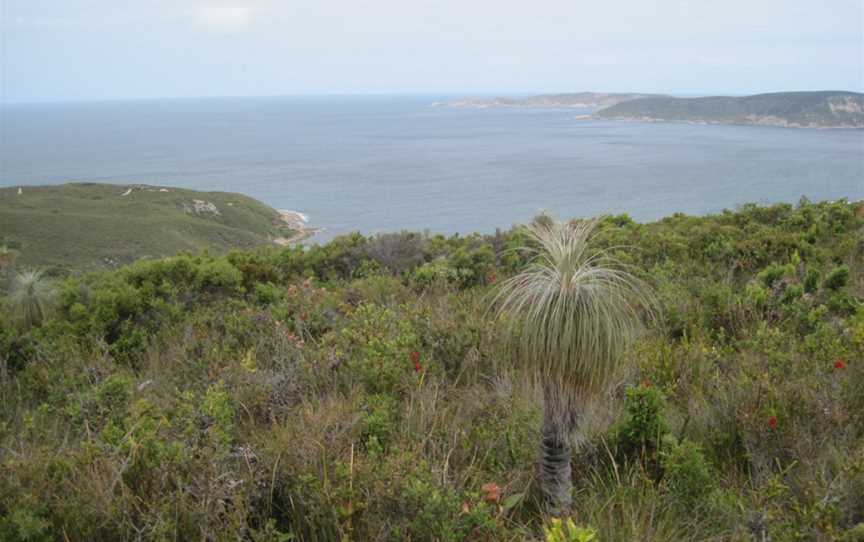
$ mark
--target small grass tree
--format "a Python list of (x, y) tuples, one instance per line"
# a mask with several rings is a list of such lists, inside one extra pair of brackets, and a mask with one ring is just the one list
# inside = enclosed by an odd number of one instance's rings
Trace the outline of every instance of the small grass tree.
[(501, 284), (493, 302), (502, 321), (512, 354), (535, 378), (542, 388), (544, 397), (539, 480), (550, 511), (555, 515), (568, 513), (572, 503), (571, 459), (573, 444), (588, 404), (605, 391), (626, 362), (624, 354), (636, 338), (641, 327), (640, 311), (644, 309), (649, 316), (654, 305), (652, 295), (646, 285), (627, 271), (625, 266), (605, 251), (592, 250), (590, 243), (597, 227), (597, 219), (564, 224), (542, 214), (527, 228), (535, 258), (523, 271)]
[(24, 330), (28, 330), (40, 324), (45, 318), (54, 297), (54, 289), (49, 279), (39, 270), (30, 270), (16, 273), (13, 279), (8, 300), (11, 313)]

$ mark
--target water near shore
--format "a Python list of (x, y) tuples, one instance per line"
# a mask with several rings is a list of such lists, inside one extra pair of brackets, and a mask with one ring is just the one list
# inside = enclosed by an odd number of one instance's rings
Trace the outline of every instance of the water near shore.
[(541, 208), (565, 217), (626, 212), (643, 221), (679, 211), (689, 213), (714, 212), (746, 202), (797, 201), (802, 194), (812, 199), (864, 198), (864, 130), (803, 130), (748, 126), (704, 126), (687, 124), (573, 120), (589, 110), (463, 109), (429, 107), (432, 102), (451, 100), (452, 96), (248, 98), (0, 106), (0, 186), (61, 183), (76, 180), (172, 185), (194, 189), (243, 192), (278, 209), (294, 209), (308, 215), (310, 226), (327, 228), (316, 240), (356, 229), (367, 233), (405, 229), (450, 232), (489, 231), (528, 219)]

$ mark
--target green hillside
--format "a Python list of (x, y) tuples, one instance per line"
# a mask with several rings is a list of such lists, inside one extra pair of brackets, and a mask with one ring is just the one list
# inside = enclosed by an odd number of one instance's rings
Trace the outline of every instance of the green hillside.
[[(435, 236), (413, 233), (341, 236), (325, 244), (139, 261), (119, 269), (40, 282), (33, 295), (19, 285), (35, 277), (10, 274), (0, 293), (0, 541), (206, 541), (619, 542), (860, 542), (864, 525), (864, 203), (802, 201), (797, 205), (750, 206), (705, 217), (675, 215), (643, 225), (623, 215), (602, 218), (590, 242), (575, 247), (618, 260), (654, 298), (654, 313), (643, 312), (644, 331), (621, 361), (629, 366), (592, 395), (584, 386), (571, 451), (559, 455), (572, 463), (572, 533), (545, 507), (538, 461), (549, 395), (530, 376), (530, 361), (508, 346), (506, 321), (489, 309), (501, 287), (530, 268), (536, 246), (524, 225), (491, 235)], [(560, 271), (579, 285), (592, 274), (572, 275), (566, 259)], [(244, 201), (233, 195), (207, 195), (217, 205)], [(180, 226), (203, 218), (170, 214)], [(154, 210), (173, 210), (186, 196), (170, 195), (174, 203)], [(615, 278), (605, 273), (591, 283), (595, 289)], [(103, 198), (117, 198), (116, 189), (105, 188)], [(44, 308), (45, 318), (21, 308)], [(610, 307), (590, 291), (587, 300)], [(538, 216), (537, 227), (555, 222)]]
[(727, 97), (723, 96), (691, 98), (657, 97), (641, 98), (620, 103), (599, 111), (594, 116), (611, 119), (683, 121), (705, 123), (755, 124), (792, 127), (849, 128), (864, 128), (864, 94), (840, 91), (820, 91), (816, 92), (782, 92), (739, 97)]
[(30, 266), (84, 269), (114, 267), (142, 258), (162, 257), (184, 251), (198, 252), (204, 248), (222, 252), (229, 247), (251, 247), (272, 244), (272, 238), (291, 236), (292, 232), (281, 219), (277, 211), (249, 197), (234, 193), (206, 192), (142, 185), (121, 185), (86, 183), (52, 186), (0, 188), (0, 244), (16, 252), (19, 265)]

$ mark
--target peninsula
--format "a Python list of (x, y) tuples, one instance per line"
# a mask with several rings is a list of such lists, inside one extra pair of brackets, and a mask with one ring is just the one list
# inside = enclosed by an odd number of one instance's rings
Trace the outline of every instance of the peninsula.
[(864, 128), (864, 94), (844, 91), (816, 91), (812, 92), (781, 92), (738, 97), (720, 96), (689, 98), (679, 98), (667, 96), (644, 97), (619, 103), (596, 112), (592, 118), (640, 121), (678, 121), (709, 124), (742, 124), (802, 128)]
[(658, 94), (628, 93), (579, 92), (575, 93), (547, 94), (519, 98), (505, 97), (483, 98), (463, 98), (452, 102), (438, 103), (432, 105), (437, 106), (465, 108), (492, 108), (501, 107), (524, 108), (589, 108), (608, 107), (631, 100), (663, 96)]

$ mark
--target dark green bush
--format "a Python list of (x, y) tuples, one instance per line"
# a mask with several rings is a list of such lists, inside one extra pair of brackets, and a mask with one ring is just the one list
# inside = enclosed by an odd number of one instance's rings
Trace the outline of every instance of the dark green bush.
[(655, 461), (664, 437), (668, 434), (669, 428), (664, 415), (665, 399), (662, 393), (654, 387), (646, 384), (628, 388), (626, 392), (625, 407), (626, 418), (618, 429), (618, 444), (626, 454), (642, 457), (649, 461)]
[(816, 269), (811, 269), (807, 270), (804, 281), (804, 288), (805, 292), (810, 293), (815, 292), (818, 288), (819, 283), (821, 276), (820, 272)]
[(679, 441), (670, 436), (663, 443), (663, 449), (661, 453), (661, 460), (663, 471), (663, 483), (674, 497), (679, 505), (691, 510), (706, 506), (708, 502), (708, 498), (716, 486), (715, 474), (698, 445), (686, 439)]
[(846, 286), (849, 281), (850, 271), (848, 266), (842, 265), (829, 272), (822, 285), (827, 289), (836, 291)]

